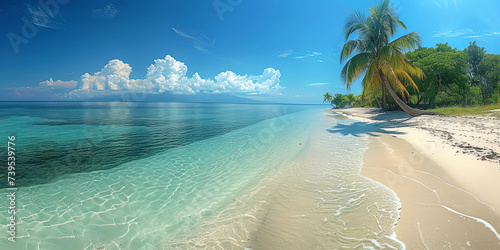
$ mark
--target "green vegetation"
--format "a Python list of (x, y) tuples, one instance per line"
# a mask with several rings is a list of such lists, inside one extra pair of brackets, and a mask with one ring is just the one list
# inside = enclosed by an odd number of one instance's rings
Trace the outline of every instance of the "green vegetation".
[(493, 116), (500, 117), (500, 112), (496, 112), (490, 111), (496, 109), (500, 109), (500, 105), (498, 104), (494, 104), (492, 105), (488, 105), (469, 107), (444, 107), (435, 109), (435, 111), (437, 111), (445, 115), (461, 116), (470, 115), (489, 115)]
[[(400, 37), (390, 42), (390, 38), (396, 33), (399, 27), (406, 29), (405, 25), (398, 17), (395, 8), (389, 6), (389, 0), (383, 0), (379, 5), (370, 8), (370, 16), (365, 16), (362, 12), (356, 11), (350, 14), (344, 28), (345, 38), (345, 43), (340, 56), (340, 62), (347, 61), (341, 73), (341, 77), (349, 90), (351, 82), (364, 74), (365, 75), (362, 81), (363, 88), (363, 92), (378, 89), (382, 89), (382, 107), (386, 108), (386, 90), (401, 109), (413, 116), (425, 114), (435, 114), (435, 112), (426, 111), (415, 109), (409, 106), (400, 98), (407, 99), (411, 96), (405, 87), (411, 87), (418, 91), (418, 88), (413, 79), (421, 80), (425, 76), (422, 70), (409, 62), (404, 56), (404, 52), (421, 47), (420, 42), (420, 36), (415, 32)], [(356, 34), (359, 38), (349, 40), (349, 36)], [(401, 97), (394, 91), (395, 89), (401, 96)]]
[(327, 102), (331, 104), (333, 108), (334, 107), (335, 107), (333, 103), (332, 102), (333, 96), (328, 92), (326, 92), (323, 96), (323, 102)]
[(374, 99), (366, 96), (362, 96), (361, 94), (357, 96), (352, 93), (346, 95), (340, 94), (336, 94), (332, 96), (329, 92), (327, 92), (322, 96), (324, 96), (324, 102), (330, 103), (331, 104), (333, 108), (359, 107), (379, 107), (377, 104), (377, 100)]
[(406, 58), (424, 71), (427, 77), (423, 80), (416, 83), (420, 91), (411, 91), (411, 101), (415, 104), (432, 108), (459, 105), (463, 107), (492, 104), (499, 103), (499, 97), (500, 83), (499, 79), (500, 73), (500, 55), (487, 55), (485, 49), (477, 46), (475, 42), (471, 42), (469, 46), (462, 51), (452, 48), (447, 44), (437, 44), (435, 48), (421, 48), (414, 51), (406, 53)]
[[(329, 98), (324, 100), (336, 107), (356, 106), (361, 107), (380, 107), (386, 109), (400, 108), (412, 116), (440, 113), (454, 115), (483, 114), (492, 109), (497, 109), (500, 101), (500, 55), (488, 54), (484, 48), (478, 46), (475, 41), (470, 43), (468, 47), (461, 51), (451, 47), (447, 44), (437, 44), (435, 48), (421, 48), (419, 35), (415, 32), (408, 34), (389, 42), (390, 38), (394, 35), (399, 27), (406, 28), (403, 22), (399, 20), (394, 8), (389, 7), (389, 0), (383, 0), (380, 4), (370, 9), (370, 15), (366, 16), (358, 11), (354, 12), (349, 16), (344, 29), (346, 40), (340, 58), (341, 62), (347, 61), (341, 73), (341, 77), (345, 83), (348, 90), (354, 80), (364, 75), (362, 82), (363, 88), (362, 94), (357, 97), (353, 95), (329, 94)], [(354, 34), (358, 35), (357, 39), (347, 40)], [(461, 106), (463, 108), (443, 108), (443, 107)], [(421, 109), (432, 109), (427, 112)]]
[(327, 102), (331, 104), (333, 108), (343, 108), (347, 106), (352, 106), (350, 107), (357, 105), (358, 101), (358, 97), (351, 93), (347, 95), (337, 94), (336, 93), (333, 97), (329, 92), (326, 92), (323, 96), (323, 102)]

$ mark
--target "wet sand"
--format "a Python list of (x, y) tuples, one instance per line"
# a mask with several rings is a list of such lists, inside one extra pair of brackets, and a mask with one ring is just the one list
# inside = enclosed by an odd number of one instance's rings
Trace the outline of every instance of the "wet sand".
[[(363, 123), (374, 124), (383, 130), (371, 134), (369, 148), (365, 154), (362, 174), (383, 184), (395, 191), (402, 204), (401, 216), (395, 229), (398, 239), (404, 242), (408, 249), (500, 249), (500, 201), (498, 191), (500, 187), (500, 164), (486, 160), (477, 154), (462, 151), (450, 140), (444, 139), (430, 128), (418, 129), (413, 120), (398, 112), (391, 112), (391, 118), (406, 118), (402, 123), (392, 123), (387, 120), (377, 120), (375, 115), (357, 115), (364, 111), (359, 109), (348, 114), (351, 119), (357, 119)], [(439, 126), (445, 128), (450, 125), (447, 120), (456, 123), (473, 119), (437, 117), (430, 126)], [(473, 147), (483, 147), (496, 149), (497, 145), (485, 143), (491, 136), (490, 131), (481, 131), (489, 136), (481, 139), (471, 141)], [(472, 123), (452, 128), (446, 132), (454, 136)], [(416, 118), (416, 125), (433, 117)], [(487, 118), (487, 122), (498, 123), (498, 121)], [(468, 130), (468, 138), (475, 138)]]
[[(365, 163), (361, 173), (389, 187), (396, 192), (402, 203), (401, 217), (395, 229), (398, 239), (404, 242), (409, 249), (496, 249), (500, 248), (500, 237), (496, 229), (500, 228), (500, 217), (494, 212), (500, 210), (500, 207), (487, 203), (454, 179), (438, 164), (421, 153), (405, 140), (387, 135), (370, 138), (369, 148), (365, 156)], [(485, 187), (484, 193), (498, 197), (498, 193)], [(481, 184), (481, 179), (475, 180)]]

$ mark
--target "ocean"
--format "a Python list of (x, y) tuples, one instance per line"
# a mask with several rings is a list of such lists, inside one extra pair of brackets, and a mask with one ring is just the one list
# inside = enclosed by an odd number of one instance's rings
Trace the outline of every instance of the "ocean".
[(65, 102), (1, 102), (0, 107), (1, 149), (2, 157), (7, 157), (9, 137), (15, 136), (15, 181), (16, 243), (8, 241), (9, 204), (6, 195), (10, 193), (6, 167), (0, 174), (0, 185), (5, 202), (0, 202), (0, 249), (164, 249), (215, 248), (238, 249), (267, 246), (265, 240), (251, 242), (262, 230), (266, 230), (266, 218), (272, 218), (271, 204), (276, 200), (273, 192), (278, 186), (283, 190), (286, 174), (298, 172), (305, 189), (315, 190), (311, 199), (317, 209), (307, 214), (293, 215), (318, 232), (317, 237), (328, 239), (318, 245), (325, 247), (404, 248), (392, 231), (399, 214), (399, 201), (393, 192), (382, 185), (359, 175), (368, 142), (368, 137), (335, 131), (339, 124), (353, 124), (352, 120), (329, 115), (325, 108), (312, 105), (234, 104), (201, 103)]

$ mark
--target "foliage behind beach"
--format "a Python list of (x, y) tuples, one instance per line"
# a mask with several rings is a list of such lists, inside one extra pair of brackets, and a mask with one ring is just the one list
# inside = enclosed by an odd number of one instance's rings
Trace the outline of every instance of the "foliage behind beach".
[[(500, 55), (488, 54), (485, 48), (479, 47), (475, 42), (471, 42), (468, 47), (462, 50), (450, 47), (448, 43), (440, 44), (430, 48), (425, 47), (406, 53), (405, 57), (412, 63), (423, 70), (426, 76), (423, 80), (415, 80), (418, 90), (408, 87), (410, 98), (406, 101), (409, 105), (418, 107), (429, 108), (452, 107), (456, 106), (467, 107), (473, 107), (480, 106), (493, 107), (500, 102)], [(347, 95), (335, 94), (330, 101), (335, 107), (341, 108), (347, 106), (366, 107), (381, 107), (382, 91), (376, 89), (350, 98), (354, 102), (347, 102)], [(458, 113), (473, 113), (478, 109), (452, 109), (456, 111), (449, 109), (439, 109), (451, 114)], [(395, 108), (396, 104), (388, 97), (389, 108)]]

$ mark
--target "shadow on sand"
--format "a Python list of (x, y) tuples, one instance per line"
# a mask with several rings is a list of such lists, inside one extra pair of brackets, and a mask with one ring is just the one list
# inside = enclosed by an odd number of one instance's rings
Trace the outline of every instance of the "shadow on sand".
[(385, 122), (373, 123), (361, 122), (357, 121), (349, 124), (339, 123), (330, 129), (327, 129), (328, 132), (333, 133), (339, 133), (343, 135), (352, 135), (356, 137), (359, 137), (366, 134), (367, 135), (378, 137), (380, 133), (381, 134), (388, 134), (395, 135), (406, 134), (405, 132), (395, 131), (388, 131), (385, 129), (394, 128), (405, 127), (408, 126), (400, 122)]

